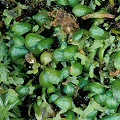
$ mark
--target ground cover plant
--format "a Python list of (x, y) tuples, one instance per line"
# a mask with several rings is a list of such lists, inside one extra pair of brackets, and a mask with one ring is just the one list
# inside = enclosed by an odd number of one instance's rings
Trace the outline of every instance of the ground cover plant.
[(0, 120), (120, 120), (120, 0), (0, 0)]

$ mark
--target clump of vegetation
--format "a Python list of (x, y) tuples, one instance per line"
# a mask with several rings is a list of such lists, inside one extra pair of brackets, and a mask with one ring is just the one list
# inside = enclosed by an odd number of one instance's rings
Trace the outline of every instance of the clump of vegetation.
[(22, 1), (18, 0), (0, 0), (0, 105), (0, 120), (16, 120), (14, 119), (23, 120), (25, 119), (46, 120), (116, 120), (120, 119), (120, 66), (120, 0), (77, 0), (26, 0)]

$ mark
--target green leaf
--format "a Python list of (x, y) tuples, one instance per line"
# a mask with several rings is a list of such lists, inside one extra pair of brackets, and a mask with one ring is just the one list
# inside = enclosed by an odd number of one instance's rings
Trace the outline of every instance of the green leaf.
[(48, 16), (48, 11), (44, 9), (40, 10), (37, 14), (33, 16), (33, 19), (37, 22), (39, 26), (44, 26), (46, 28), (50, 28), (50, 23), (51, 19), (49, 15)]
[(62, 6), (68, 5), (68, 4), (67, 0), (57, 0), (57, 3), (60, 5), (64, 5)]
[(75, 15), (76, 17), (80, 17), (90, 13), (94, 11), (93, 10), (87, 6), (85, 5), (79, 4), (75, 6), (72, 10), (72, 11)]
[(7, 96), (9, 103), (11, 103), (15, 102), (18, 98), (18, 94), (12, 89), (8, 89), (7, 92), (8, 90), (8, 95)]
[(104, 47), (103, 46), (103, 41), (101, 40), (95, 40), (95, 41), (92, 46), (91, 46), (87, 49), (92, 52), (94, 52), (96, 49)]
[(62, 97), (61, 97), (54, 101), (55, 104), (60, 108), (67, 111), (68, 110), (71, 108), (72, 108), (72, 103), (71, 98), (67, 97), (68, 96), (64, 96)]
[(40, 64), (36, 62), (34, 62), (32, 68), (34, 70), (31, 70), (27, 71), (27, 74), (37, 74), (38, 73), (38, 69), (40, 66)]
[(58, 39), (61, 45), (62, 43), (63, 42), (67, 40), (67, 34), (58, 26), (59, 27), (55, 27), (54, 30), (54, 37), (55, 35)]
[(4, 60), (4, 56), (5, 58), (7, 55), (7, 47), (4, 43), (0, 43), (0, 61)]
[(39, 79), (41, 86), (48, 87), (52, 86), (53, 84), (57, 84), (62, 80), (62, 76), (60, 72), (54, 68), (50, 67), (46, 67), (41, 73)]
[(103, 112), (107, 110), (109, 108), (103, 107), (101, 107), (99, 103), (98, 105), (98, 103), (93, 100), (95, 99), (91, 99), (90, 102), (90, 103), (94, 109), (99, 110), (97, 111)]
[(64, 85), (63, 92), (67, 94), (67, 96), (72, 97), (74, 95), (75, 91), (75, 86), (71, 83), (70, 82), (66, 85)]
[(78, 54), (78, 52), (74, 55), (74, 59), (80, 58), (81, 60), (81, 64), (84, 65), (85, 65), (86, 61), (88, 61), (88, 60), (87, 56), (84, 55), (79, 52)]
[(105, 91), (105, 89), (103, 85), (98, 82), (92, 82), (94, 83), (89, 83), (89, 85), (84, 88), (85, 91), (89, 91), (93, 92), (97, 94), (103, 94)]
[[(53, 110), (50, 105), (50, 104), (47, 103), (44, 99), (43, 97), (42, 100), (43, 98), (43, 103), (42, 101), (41, 104), (34, 103), (34, 106), (35, 116), (37, 120), (41, 120), (42, 119), (47, 120), (47, 118), (51, 117), (49, 116), (54, 116), (55, 114)], [(39, 96), (37, 101), (39, 101), (40, 100), (41, 102), (41, 98), (40, 98)]]
[(30, 31), (32, 28), (31, 24), (26, 22), (15, 22), (13, 26), (12, 27), (12, 31), (17, 34), (20, 35), (22, 35)]
[(35, 102), (34, 105), (35, 116), (37, 120), (41, 120), (42, 118), (42, 111), (40, 111), (40, 108)]
[(118, 53), (114, 53), (117, 54), (115, 56), (114, 65), (117, 70), (120, 70), (120, 51), (116, 52)]
[(116, 80), (112, 82), (112, 91), (115, 98), (120, 102), (120, 80), (118, 79), (116, 79)]
[(90, 36), (93, 38), (102, 40), (107, 38), (108, 36), (108, 32), (104, 31), (102, 28), (94, 26), (92, 26), (89, 31), (90, 32)]
[(3, 83), (8, 85), (9, 84), (8, 79), (9, 70), (7, 68), (4, 64), (0, 63), (0, 83), (2, 83), (3, 81)]
[(70, 80), (70, 82), (76, 85), (80, 84), (79, 83), (79, 81), (78, 81), (76, 76), (70, 77), (70, 76), (66, 79)]
[(55, 49), (57, 50), (54, 50), (53, 56), (54, 60), (58, 62), (59, 61), (63, 61), (64, 60), (63, 51), (64, 50), (59, 49)]
[(17, 17), (17, 15), (15, 11), (15, 9), (9, 10), (5, 9), (3, 13), (4, 18), (3, 18), (6, 25), (7, 26), (9, 26), (12, 20)]
[(75, 62), (71, 65), (70, 70), (70, 74), (73, 76), (77, 76), (81, 74), (83, 69), (83, 67), (80, 62)]
[(21, 98), (29, 94), (29, 86), (24, 86), (20, 85), (22, 86), (17, 86), (16, 89), (15, 89), (20, 98)]
[(72, 45), (67, 47), (64, 49), (63, 55), (66, 60), (73, 60), (73, 58), (75, 54), (76, 52), (77, 54), (78, 48), (76, 45)]
[(24, 79), (22, 78), (11, 76), (13, 77), (10, 77), (8, 78), (9, 82), (9, 84), (13, 84), (17, 86), (23, 84), (24, 83)]
[(64, 67), (61, 71), (61, 73), (63, 77), (63, 79), (69, 76), (70, 74), (70, 67)]
[(106, 116), (101, 119), (102, 120), (119, 120), (120, 118), (120, 114), (118, 113), (113, 113), (111, 114)]

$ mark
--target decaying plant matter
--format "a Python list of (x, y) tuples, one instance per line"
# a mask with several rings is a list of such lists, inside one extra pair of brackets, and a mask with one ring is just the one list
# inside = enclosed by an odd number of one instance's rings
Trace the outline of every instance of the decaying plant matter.
[(54, 18), (53, 22), (51, 23), (54, 27), (59, 26), (61, 26), (64, 31), (68, 34), (72, 34), (77, 30), (79, 29), (79, 26), (75, 19), (75, 17), (68, 13), (64, 10), (53, 10), (50, 14), (50, 16)]

